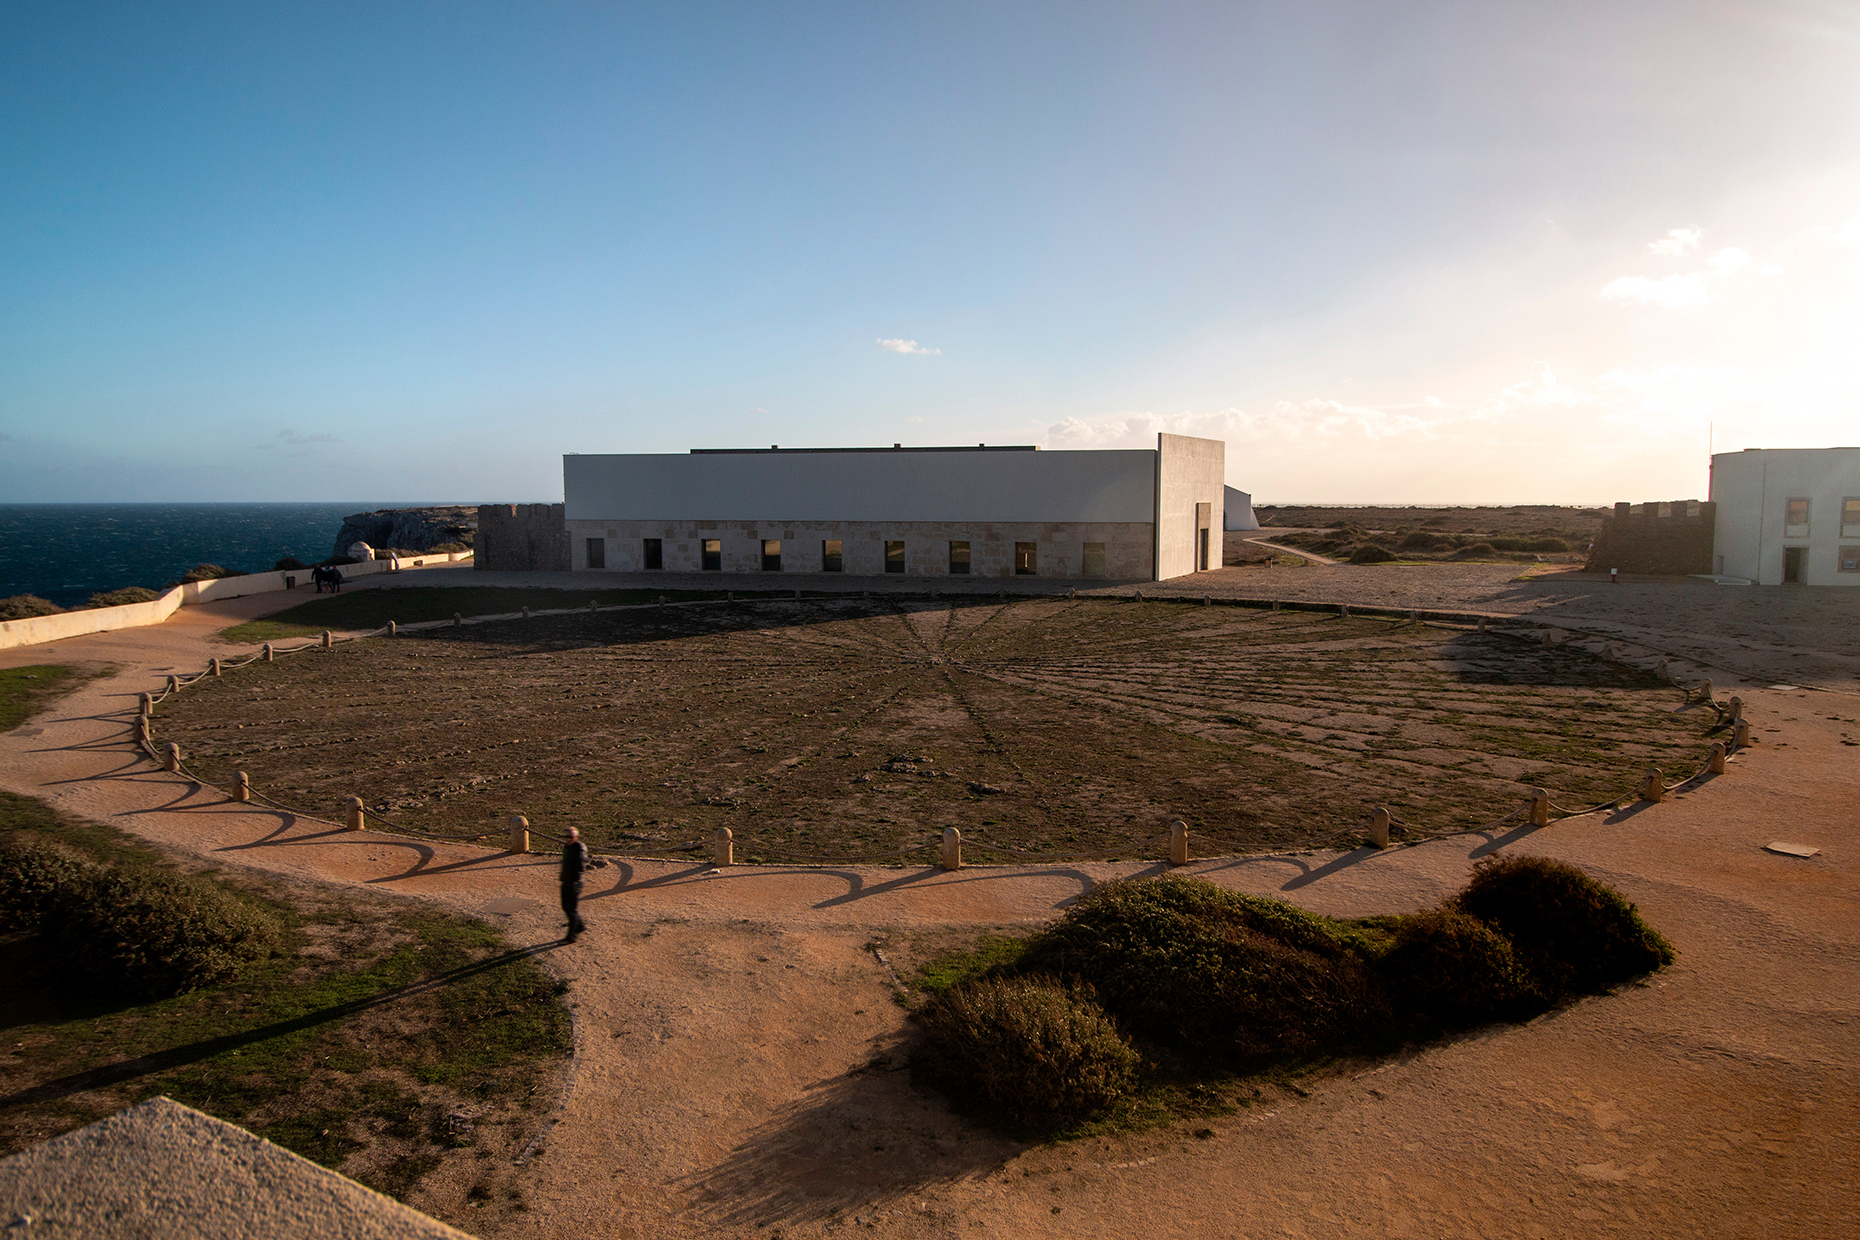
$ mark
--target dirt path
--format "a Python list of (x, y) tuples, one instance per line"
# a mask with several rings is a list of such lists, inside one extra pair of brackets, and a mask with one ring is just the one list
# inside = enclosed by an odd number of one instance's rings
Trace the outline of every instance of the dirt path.
[[(1502, 847), (1565, 857), (1621, 887), (1679, 947), (1680, 962), (1650, 983), (1515, 1027), (1496, 1028), (1294, 1094), (1277, 1088), (1198, 1139), (1189, 1127), (1029, 1150), (975, 1129), (909, 1086), (882, 938), (940, 928), (1039, 923), (1093, 883), (1139, 867), (1095, 865), (977, 869), (706, 869), (660, 863), (618, 864), (593, 873), (585, 906), (595, 932), (547, 958), (570, 981), (581, 1051), (558, 1128), (523, 1172), (533, 1209), (512, 1236), (834, 1235), (849, 1226), (895, 1236), (1473, 1235), (1833, 1236), (1860, 1232), (1860, 868), (1853, 843), (1860, 821), (1859, 698), (1739, 685), (1764, 742), (1723, 776), (1667, 802), (1490, 839), (1469, 836), (1390, 852), (1227, 858), (1190, 867), (1215, 881), (1341, 914), (1413, 909), (1457, 889), (1474, 859)], [(552, 940), (559, 926), (547, 860), (359, 833), (243, 808), (152, 769), (125, 742), (135, 693), (222, 650), (211, 635), (270, 600), (242, 600), (186, 612), (160, 628), (71, 640), (5, 662), (108, 661), (121, 667), (0, 740), (0, 785), (216, 860), (406, 894), (482, 915), (496, 899), (535, 902), (501, 919), (517, 943)], [(1808, 861), (1763, 852), (1778, 837), (1821, 847)]]
[(1325, 565), (1333, 565), (1340, 562), (1307, 550), (1279, 544), (1266, 538), (1246, 538), (1241, 541), (1266, 549), (1300, 558), (1314, 564)]

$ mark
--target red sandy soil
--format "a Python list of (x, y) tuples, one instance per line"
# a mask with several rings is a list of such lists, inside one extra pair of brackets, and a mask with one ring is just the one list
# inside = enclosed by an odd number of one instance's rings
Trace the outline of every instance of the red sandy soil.
[[(707, 870), (668, 863), (619, 864), (593, 873), (586, 903), (592, 934), (545, 957), (570, 982), (580, 1047), (558, 1123), (543, 1151), (520, 1171), (533, 1209), (496, 1232), (513, 1236), (819, 1236), (854, 1228), (889, 1236), (1829, 1236), (1860, 1235), (1860, 888), (1860, 757), (1860, 695), (1734, 682), (1720, 669), (1717, 683), (1744, 696), (1762, 744), (1671, 801), (1499, 836), (1461, 836), (1392, 851), (1226, 857), (1188, 867), (1214, 881), (1341, 915), (1417, 909), (1458, 889), (1475, 859), (1503, 849), (1562, 857), (1622, 889), (1678, 948), (1679, 962), (1650, 980), (1517, 1026), (1498, 1026), (1295, 1091), (1271, 1088), (1239, 1115), (1127, 1136), (1028, 1148), (975, 1128), (909, 1084), (900, 1049), (907, 1029), (881, 945), (915, 933), (1040, 924), (1095, 882), (1142, 869), (1133, 863), (906, 871), (864, 867)], [(253, 811), (152, 768), (126, 741), (135, 693), (222, 652), (215, 629), (283, 605), (275, 596), (187, 610), (163, 626), (0, 653), (0, 664), (102, 661), (119, 666), (0, 741), (0, 785), (215, 861), (403, 893), (476, 915), (505, 896), (537, 902), (500, 920), (515, 943), (546, 942), (558, 933), (548, 859), (334, 830), (327, 824)], [(1586, 618), (1657, 636), (1658, 600), (1639, 613)], [(1763, 851), (1778, 838), (1821, 848), (1806, 861)], [(1838, 678), (1848, 655), (1838, 644), (1812, 665)], [(1710, 629), (1688, 608), (1674, 645)]]

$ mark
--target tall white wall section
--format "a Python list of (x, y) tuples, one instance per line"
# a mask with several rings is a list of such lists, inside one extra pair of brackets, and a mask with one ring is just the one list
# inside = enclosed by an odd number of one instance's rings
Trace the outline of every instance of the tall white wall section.
[[(1158, 436), (1155, 528), (1157, 581), (1184, 576), (1204, 568), (1220, 568), (1225, 488), (1224, 441), (1163, 434)], [(1205, 547), (1207, 563), (1202, 562)]]
[[(1801, 584), (1860, 587), (1860, 519), (1860, 512), (1847, 506), (1860, 499), (1860, 446), (1822, 449), (1765, 449), (1713, 455), (1710, 498), (1718, 503), (1714, 532), (1714, 569), (1722, 574), (1749, 579), (1763, 585), (1783, 584), (1792, 558)], [(1806, 505), (1791, 513), (1791, 500)], [(1806, 522), (1793, 522), (1794, 515), (1806, 515)]]

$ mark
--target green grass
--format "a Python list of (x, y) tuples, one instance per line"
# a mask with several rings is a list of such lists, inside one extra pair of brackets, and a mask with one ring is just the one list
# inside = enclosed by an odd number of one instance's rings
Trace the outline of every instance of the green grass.
[(516, 612), (527, 606), (533, 610), (585, 607), (592, 600), (603, 606), (647, 604), (663, 597), (674, 602), (724, 598), (725, 591), (663, 590), (569, 590), (492, 587), (419, 587), (402, 589), (353, 589), (341, 594), (321, 596), (271, 616), (225, 629), (220, 636), (230, 642), (259, 643), (315, 636), (327, 629), (336, 631), (379, 628), (391, 620), (402, 624), (449, 619), (456, 613), (467, 617)]
[[(241, 883), (241, 895), (265, 906), (287, 926), (287, 950), (228, 985), (144, 1004), (78, 992), (59, 976), (25, 934), (0, 935), (0, 1020), (20, 1057), (0, 1100), (0, 1156), (159, 1093), (250, 1129), (323, 1165), (341, 1170), (401, 1197), (455, 1148), (474, 1141), (448, 1126), (447, 1116), (464, 1109), (495, 1116), (500, 1141), (519, 1141), (551, 1072), (570, 1050), (569, 1020), (558, 999), (563, 987), (523, 954), (509, 951), (494, 928), (418, 906), (306, 888), (253, 890)], [(50, 837), (120, 868), (172, 868), (158, 852), (107, 827), (72, 820), (29, 798), (0, 793), (0, 836)]]
[(973, 947), (939, 956), (925, 964), (912, 980), (915, 989), (929, 995), (940, 995), (957, 985), (980, 977), (995, 967), (1008, 965), (1017, 960), (1028, 946), (1024, 939), (995, 935), (984, 935)]
[(0, 732), (17, 727), (40, 709), (45, 702), (77, 687), (85, 679), (70, 667), (59, 665), (38, 665), (0, 670)]

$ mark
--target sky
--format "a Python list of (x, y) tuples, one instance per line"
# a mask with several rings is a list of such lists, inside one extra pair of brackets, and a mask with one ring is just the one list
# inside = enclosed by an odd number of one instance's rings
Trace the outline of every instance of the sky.
[(1228, 480), (1264, 503), (1606, 503), (1706, 496), (1709, 451), (1860, 443), (1860, 6), (1853, 3), (1525, 3), (999, 4), (101, 4), (23, 0), (0, 7), (0, 501), (541, 501), (561, 498), (561, 454), (746, 446), (1032, 443), (1049, 449), (1152, 446), (1158, 430), (1225, 439)]

